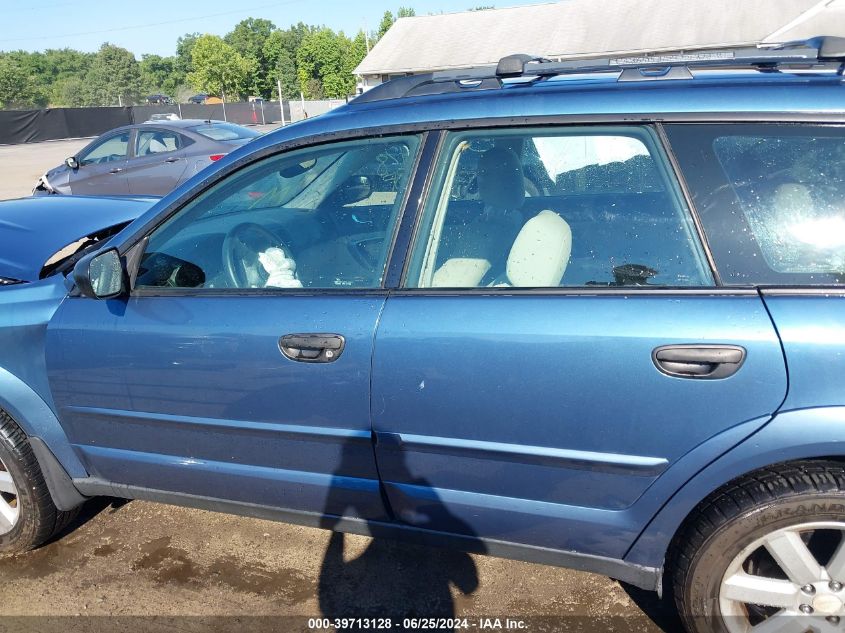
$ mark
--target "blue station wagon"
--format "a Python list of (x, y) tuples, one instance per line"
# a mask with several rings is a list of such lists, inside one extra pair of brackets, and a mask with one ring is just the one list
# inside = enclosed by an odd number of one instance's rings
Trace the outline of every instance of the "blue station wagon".
[(402, 78), (383, 84), (332, 113), (278, 130), (231, 153), (160, 200), (32, 199), (0, 204), (0, 548), (10, 554), (36, 547), (64, 526), (84, 499), (101, 495), (166, 502), (588, 570), (672, 596), (690, 632), (836, 630), (845, 609), (845, 41), (821, 38), (800, 44), (703, 53), (560, 62), (509, 56), (496, 67)]

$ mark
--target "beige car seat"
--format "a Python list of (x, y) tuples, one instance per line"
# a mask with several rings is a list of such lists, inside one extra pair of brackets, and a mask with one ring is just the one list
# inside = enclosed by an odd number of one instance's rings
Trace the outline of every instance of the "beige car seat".
[[(555, 212), (545, 209), (529, 220), (519, 232), (511, 247), (506, 266), (506, 279), (492, 282), (494, 286), (507, 287), (555, 287), (560, 285), (569, 262), (572, 246), (572, 233), (569, 224)], [(431, 287), (469, 288), (478, 286), (491, 266), (489, 260), (477, 258), (453, 258), (448, 260), (435, 272)]]
[(569, 224), (555, 212), (545, 209), (529, 220), (518, 234), (509, 254), (506, 271), (507, 281), (495, 285), (519, 287), (556, 287), (560, 285), (569, 262), (572, 246), (572, 233)]

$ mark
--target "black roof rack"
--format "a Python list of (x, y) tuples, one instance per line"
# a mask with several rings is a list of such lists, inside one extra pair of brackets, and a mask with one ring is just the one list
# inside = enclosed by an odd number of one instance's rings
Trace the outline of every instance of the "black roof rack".
[(743, 48), (702, 50), (693, 52), (671, 53), (660, 53), (592, 59), (577, 59), (555, 62), (529, 55), (520, 54), (503, 57), (496, 66), (484, 66), (468, 69), (427, 73), (394, 79), (374, 87), (353, 100), (353, 105), (406, 97), (501, 88), (505, 79), (523, 79), (522, 83), (530, 83), (558, 75), (612, 72), (620, 73), (619, 81), (639, 81), (657, 79), (693, 78), (689, 68), (753, 68), (770, 71), (787, 66), (825, 66), (836, 63), (841, 74), (845, 68), (845, 37), (824, 36), (803, 41)]

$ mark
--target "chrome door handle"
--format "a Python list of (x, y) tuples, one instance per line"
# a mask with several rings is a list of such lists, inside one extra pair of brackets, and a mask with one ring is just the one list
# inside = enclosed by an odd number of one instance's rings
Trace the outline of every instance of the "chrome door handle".
[(121, 168), (114, 168), (110, 170), (109, 173), (114, 174), (116, 174), (121, 172), (124, 170)]
[(699, 379), (720, 379), (732, 376), (740, 369), (746, 358), (746, 351), (743, 347), (730, 345), (708, 345), (688, 344), (686, 345), (669, 345), (656, 348), (652, 353), (652, 359), (655, 365), (662, 373), (675, 377)]

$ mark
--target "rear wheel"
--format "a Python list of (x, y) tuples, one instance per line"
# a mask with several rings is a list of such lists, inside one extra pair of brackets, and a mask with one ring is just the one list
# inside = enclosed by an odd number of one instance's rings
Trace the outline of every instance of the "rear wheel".
[(776, 467), (745, 477), (721, 490), (703, 504), (685, 526), (674, 545), (674, 592), (677, 605), (688, 629), (697, 633), (803, 633), (807, 631), (841, 631), (845, 626), (845, 494), (845, 471), (838, 464), (826, 462), (807, 462)]
[(65, 512), (58, 510), (55, 506), (35, 457), (23, 431), (5, 412), (0, 411), (0, 554), (15, 554), (35, 548), (63, 529), (76, 514), (76, 510)]

